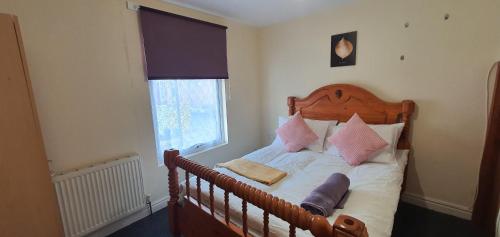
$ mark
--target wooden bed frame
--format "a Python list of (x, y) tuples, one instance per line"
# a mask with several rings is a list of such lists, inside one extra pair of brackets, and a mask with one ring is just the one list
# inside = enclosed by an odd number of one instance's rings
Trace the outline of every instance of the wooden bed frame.
[[(228, 237), (251, 236), (248, 231), (247, 216), (247, 204), (250, 203), (263, 210), (263, 236), (269, 236), (269, 215), (271, 214), (289, 223), (290, 227), (289, 236), (295, 236), (296, 228), (310, 231), (314, 237), (368, 237), (367, 229), (362, 221), (346, 215), (340, 215), (332, 226), (325, 217), (312, 214), (300, 207), (278, 198), (209, 168), (203, 166), (182, 157), (177, 150), (167, 150), (164, 154), (164, 162), (168, 169), (170, 199), (168, 203), (168, 208), (170, 227), (174, 236), (214, 236)], [(398, 144), (399, 149), (410, 149), (409, 135), (411, 123), (410, 119), (414, 109), (414, 101), (406, 100), (399, 103), (389, 103), (381, 100), (371, 93), (359, 87), (346, 84), (335, 84), (319, 88), (303, 99), (288, 97), (289, 116), (299, 111), (304, 118), (323, 120), (332, 120), (347, 121), (354, 113), (358, 113), (365, 122), (373, 124), (390, 124), (400, 122), (406, 122)], [(230, 221), (229, 210), (229, 192), (242, 199), (242, 226), (238, 226)], [(224, 190), (224, 215), (217, 214), (214, 209), (214, 185)], [(180, 192), (177, 167), (185, 170), (186, 194), (182, 203), (179, 199)], [(209, 183), (209, 205), (207, 206), (201, 202), (201, 178)], [(194, 198), (190, 193), (189, 174), (196, 176), (197, 191)]]

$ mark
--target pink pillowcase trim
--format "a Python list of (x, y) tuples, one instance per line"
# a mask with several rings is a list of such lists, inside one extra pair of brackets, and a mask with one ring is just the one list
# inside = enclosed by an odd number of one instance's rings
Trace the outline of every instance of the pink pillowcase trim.
[(292, 152), (296, 152), (306, 147), (317, 140), (319, 138), (309, 126), (305, 122), (300, 113), (296, 113), (292, 118), (276, 130), (276, 132), (284, 144), (287, 151)]
[(354, 114), (344, 126), (344, 127), (327, 139), (331, 144), (335, 145), (345, 161), (351, 165), (356, 166), (368, 160), (381, 149), (389, 144), (382, 138), (361, 119), (358, 114)]

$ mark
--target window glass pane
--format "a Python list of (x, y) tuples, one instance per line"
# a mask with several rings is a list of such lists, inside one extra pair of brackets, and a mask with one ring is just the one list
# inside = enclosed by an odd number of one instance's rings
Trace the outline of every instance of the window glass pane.
[(199, 151), (207, 148), (211, 146), (221, 144), (224, 139), (221, 118), (221, 89), (219, 80), (150, 80), (150, 92), (151, 96), (155, 129), (156, 142), (158, 151), (158, 157), (162, 157), (163, 150), (174, 148), (180, 150), (181, 154), (187, 154)]

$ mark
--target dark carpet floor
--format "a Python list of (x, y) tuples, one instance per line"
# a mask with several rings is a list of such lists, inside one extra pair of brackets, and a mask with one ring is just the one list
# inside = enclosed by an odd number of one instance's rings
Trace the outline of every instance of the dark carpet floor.
[[(426, 237), (435, 236), (472, 237), (481, 236), (478, 230), (469, 221), (436, 212), (419, 207), (404, 203), (400, 203), (395, 218), (393, 233), (392, 237)], [(168, 227), (167, 212), (166, 208), (154, 213), (154, 214), (112, 234), (108, 237), (166, 237), (170, 236)]]

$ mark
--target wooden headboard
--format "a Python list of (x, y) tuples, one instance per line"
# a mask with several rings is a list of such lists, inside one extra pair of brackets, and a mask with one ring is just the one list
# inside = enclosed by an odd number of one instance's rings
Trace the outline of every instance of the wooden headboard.
[(337, 120), (341, 122), (346, 122), (355, 112), (367, 123), (372, 124), (389, 124), (402, 122), (406, 123), (398, 143), (398, 149), (410, 149), (411, 146), (409, 137), (411, 122), (410, 118), (414, 110), (415, 105), (413, 101), (409, 100), (404, 100), (398, 103), (392, 103), (383, 101), (370, 92), (362, 88), (353, 85), (345, 84), (335, 84), (325, 86), (315, 90), (308, 96), (304, 98), (288, 97), (289, 115), (293, 115), (299, 110), (304, 118), (320, 120)]

